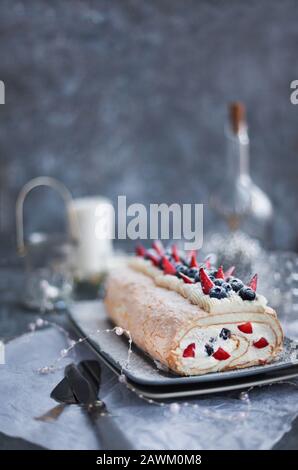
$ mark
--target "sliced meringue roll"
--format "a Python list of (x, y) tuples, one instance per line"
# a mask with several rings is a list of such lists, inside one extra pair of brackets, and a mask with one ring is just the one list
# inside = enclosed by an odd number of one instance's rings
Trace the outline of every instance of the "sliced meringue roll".
[(170, 283), (165, 282), (168, 277), (155, 268), (150, 266), (149, 273), (144, 268), (145, 264), (137, 262), (120, 270), (111, 272), (107, 281), (105, 302), (107, 313), (115, 324), (129, 331), (134, 343), (152, 358), (160, 362), (172, 371), (180, 375), (196, 375), (266, 364), (272, 361), (282, 349), (283, 341), (283, 333), (275, 311), (266, 305), (263, 299), (257, 302), (237, 301), (224, 302), (220, 300), (216, 303), (200, 299), (193, 295), (194, 287), (173, 276)]

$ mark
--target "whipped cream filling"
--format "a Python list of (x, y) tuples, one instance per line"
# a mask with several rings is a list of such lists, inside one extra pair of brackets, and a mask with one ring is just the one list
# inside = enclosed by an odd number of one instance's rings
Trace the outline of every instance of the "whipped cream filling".
[[(244, 365), (249, 362), (258, 363), (259, 361), (264, 362), (272, 355), (272, 348), (276, 341), (275, 335), (271, 327), (263, 323), (251, 322), (253, 333), (249, 334), (241, 332), (237, 326), (241, 323), (228, 323), (224, 325), (231, 333), (230, 338), (224, 339), (220, 337), (220, 333), (223, 327), (223, 325), (214, 325), (202, 328), (196, 327), (191, 329), (181, 340), (179, 346), (175, 352), (181, 365), (182, 371), (186, 374), (191, 374), (193, 369), (199, 369), (206, 372), (216, 371), (228, 368), (237, 360), (237, 367)], [(208, 355), (206, 349), (206, 344), (211, 345), (215, 353), (220, 347), (231, 356), (224, 360), (217, 360), (212, 354)], [(183, 352), (190, 344), (194, 344), (194, 357), (183, 357)], [(268, 341), (269, 345), (261, 349), (256, 348), (253, 343), (258, 341), (262, 337)]]
[(200, 283), (191, 284), (187, 284), (181, 279), (173, 275), (165, 275), (156, 267), (152, 265), (151, 261), (138, 257), (134, 257), (128, 262), (131, 268), (144, 274), (152, 278), (157, 286), (163, 287), (178, 293), (187, 299), (193, 304), (197, 305), (206, 312), (213, 313), (228, 313), (232, 312), (239, 313), (253, 313), (264, 312), (266, 308), (267, 300), (264, 296), (257, 294), (256, 299), (252, 301), (244, 300), (236, 293), (233, 291), (229, 297), (222, 299), (211, 298), (210, 296), (203, 293)]

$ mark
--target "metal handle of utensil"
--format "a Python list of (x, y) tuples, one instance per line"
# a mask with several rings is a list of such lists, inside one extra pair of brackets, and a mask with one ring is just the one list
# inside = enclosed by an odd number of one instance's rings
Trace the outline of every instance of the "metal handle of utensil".
[(103, 450), (133, 450), (134, 448), (130, 441), (126, 437), (122, 431), (116, 423), (111, 415), (107, 414), (103, 416), (99, 416), (93, 417), (91, 412), (90, 416), (94, 430), (97, 436), (100, 445)]
[[(64, 184), (54, 178), (50, 177), (46, 177), (42, 176), (33, 179), (26, 183), (21, 190), (18, 196), (16, 204), (16, 231), (17, 245), (18, 253), (23, 257), (26, 253), (26, 248), (24, 238), (24, 203), (27, 196), (33, 189), (39, 187), (44, 186), (49, 187), (59, 193), (63, 200), (65, 204), (66, 208), (71, 203), (73, 199), (71, 193)], [(68, 228), (68, 234), (70, 238), (71, 236), (70, 225), (78, 228), (77, 220), (69, 221)], [(68, 216), (74, 218), (74, 215), (70, 213)]]

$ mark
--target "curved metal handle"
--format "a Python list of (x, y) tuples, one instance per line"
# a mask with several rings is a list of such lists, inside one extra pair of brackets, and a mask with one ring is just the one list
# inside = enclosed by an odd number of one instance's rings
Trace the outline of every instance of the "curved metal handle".
[(50, 177), (38, 177), (31, 180), (24, 185), (19, 194), (17, 199), (16, 206), (16, 225), (17, 247), (19, 253), (22, 257), (26, 252), (24, 240), (24, 213), (23, 209), (25, 200), (29, 192), (36, 187), (45, 186), (49, 187), (53, 189), (59, 193), (64, 201), (66, 208), (73, 199), (70, 192), (64, 184), (54, 178)]

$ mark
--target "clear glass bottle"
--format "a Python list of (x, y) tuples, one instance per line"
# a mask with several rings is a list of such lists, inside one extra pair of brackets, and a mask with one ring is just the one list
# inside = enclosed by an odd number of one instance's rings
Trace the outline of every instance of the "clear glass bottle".
[(211, 204), (220, 216), (224, 218), (230, 231), (234, 232), (239, 230), (245, 233), (251, 237), (259, 240), (264, 247), (270, 246), (271, 239), (273, 208), (269, 197), (252, 181), (249, 170), (249, 139), (245, 115), (245, 109), (242, 103), (237, 102), (230, 105), (230, 121), (226, 132), (227, 142), (227, 153), (224, 168), (220, 183), (217, 187), (215, 192), (211, 197)]

